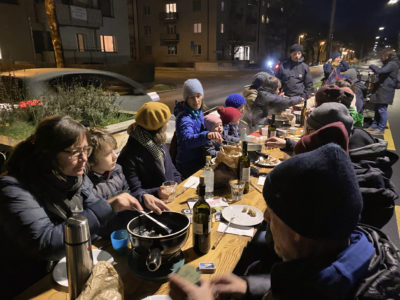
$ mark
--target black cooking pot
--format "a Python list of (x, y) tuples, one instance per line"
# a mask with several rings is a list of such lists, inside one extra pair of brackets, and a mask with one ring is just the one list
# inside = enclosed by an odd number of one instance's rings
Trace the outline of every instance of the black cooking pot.
[[(162, 262), (163, 257), (169, 257), (177, 253), (184, 245), (188, 237), (190, 222), (186, 216), (180, 213), (174, 212), (163, 212), (160, 216), (152, 212), (151, 216), (172, 229), (172, 233), (168, 234), (156, 224), (144, 216), (140, 215), (134, 218), (128, 223), (127, 228), (130, 235), (130, 240), (134, 251), (139, 255), (145, 258), (147, 269), (152, 272), (158, 270)], [(151, 236), (145, 236), (150, 233)]]

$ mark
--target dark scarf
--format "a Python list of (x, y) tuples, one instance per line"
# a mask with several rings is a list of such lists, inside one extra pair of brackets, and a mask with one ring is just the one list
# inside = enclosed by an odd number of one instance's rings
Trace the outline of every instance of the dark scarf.
[(31, 186), (37, 199), (44, 207), (53, 222), (58, 223), (65, 221), (71, 216), (73, 212), (79, 212), (83, 211), (83, 200), (80, 192), (83, 181), (83, 176), (65, 176), (53, 171), (44, 171), (37, 174), (36, 179)]

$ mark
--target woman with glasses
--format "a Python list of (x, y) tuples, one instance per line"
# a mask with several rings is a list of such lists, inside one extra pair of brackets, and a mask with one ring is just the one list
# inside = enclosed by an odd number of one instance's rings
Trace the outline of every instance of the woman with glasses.
[(140, 203), (118, 198), (106, 201), (94, 195), (92, 184), (84, 173), (87, 161), (91, 151), (87, 140), (85, 127), (69, 117), (54, 116), (45, 119), (39, 124), (34, 134), (16, 146), (7, 164), (7, 170), (8, 174), (0, 179), (0, 231), (2, 243), (1, 250), (1, 285), (2, 297), (9, 298), (35, 282), (51, 270), (53, 263), (65, 256), (64, 235), (64, 222), (75, 212), (81, 214), (88, 219), (92, 240), (96, 238), (99, 231), (118, 211), (140, 209)]

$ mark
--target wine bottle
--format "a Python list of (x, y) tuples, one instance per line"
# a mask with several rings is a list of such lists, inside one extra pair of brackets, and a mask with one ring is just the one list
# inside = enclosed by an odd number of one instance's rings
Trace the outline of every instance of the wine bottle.
[(275, 114), (273, 114), (272, 117), (271, 122), (268, 128), (268, 137), (275, 137), (276, 135), (276, 131), (275, 118)]
[(248, 157), (247, 149), (248, 143), (247, 141), (243, 141), (242, 144), (242, 154), (240, 158), (239, 159), (239, 163), (238, 170), (239, 174), (238, 179), (241, 181), (245, 183), (244, 189), (243, 193), (245, 194), (249, 192), (250, 171), (250, 161)]
[(202, 175), (200, 178), (200, 183), (198, 187), (198, 194), (199, 200), (194, 204), (193, 211), (193, 223), (192, 227), (193, 235), (193, 246), (195, 251), (200, 254), (207, 254), (210, 248), (211, 230), (211, 209), (209, 204), (205, 200), (205, 190), (206, 188), (204, 178)]
[(301, 113), (300, 122), (300, 126), (304, 127), (305, 125), (305, 121), (307, 106), (307, 100), (305, 100), (304, 103)]
[(206, 165), (203, 171), (203, 174), (205, 181), (206, 188), (205, 193), (205, 199), (211, 199), (213, 198), (214, 186), (214, 172), (211, 166), (211, 156), (206, 156)]

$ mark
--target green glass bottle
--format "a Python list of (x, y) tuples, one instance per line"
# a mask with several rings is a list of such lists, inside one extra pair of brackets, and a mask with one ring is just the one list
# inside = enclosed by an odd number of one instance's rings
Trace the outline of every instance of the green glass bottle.
[(239, 156), (239, 163), (238, 170), (239, 174), (238, 179), (243, 182), (245, 183), (244, 189), (243, 193), (245, 194), (249, 192), (250, 172), (250, 160), (248, 157), (248, 151), (247, 153), (248, 146), (248, 142), (243, 140), (242, 145), (242, 154), (240, 158)]
[(211, 232), (211, 209), (209, 204), (205, 200), (205, 192), (206, 188), (204, 178), (202, 175), (200, 178), (200, 183), (198, 187), (198, 195), (199, 199), (195, 204), (193, 208), (192, 231), (193, 229), (193, 246), (195, 251), (199, 254), (207, 254), (210, 248)]
[(272, 117), (271, 122), (268, 128), (268, 137), (275, 137), (276, 135), (276, 128), (277, 130), (275, 123), (275, 114), (273, 114)]

